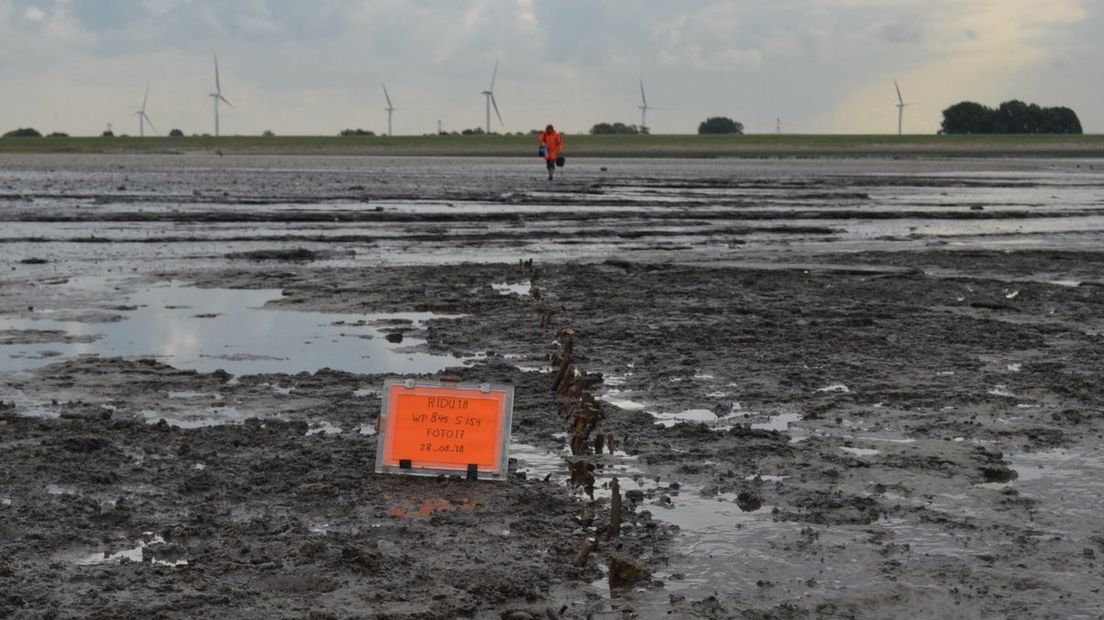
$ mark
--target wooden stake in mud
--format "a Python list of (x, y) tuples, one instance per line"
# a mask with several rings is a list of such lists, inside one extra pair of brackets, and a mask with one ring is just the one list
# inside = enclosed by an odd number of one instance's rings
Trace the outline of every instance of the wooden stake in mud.
[(594, 453), (600, 455), (604, 447), (606, 439), (604, 434), (599, 433), (595, 436), (594, 443)]
[(574, 565), (578, 568), (582, 568), (586, 566), (589, 556), (598, 548), (598, 542), (597, 538), (587, 538), (580, 552), (577, 557)]
[(582, 486), (587, 495), (593, 500), (595, 479), (593, 472), (593, 465), (585, 459), (580, 459), (571, 463), (569, 467), (571, 474), (570, 482), (573, 487)]
[[(576, 422), (570, 442), (570, 448), (573, 456), (578, 456), (589, 454), (586, 435), (582, 426)], [(578, 415), (575, 420), (581, 419)]]
[(577, 407), (575, 402), (571, 401), (564, 401), (561, 405), (560, 412), (565, 421), (573, 419), (574, 414)]
[(611, 490), (610, 519), (610, 527), (607, 533), (608, 538), (619, 536), (621, 532), (622, 512), (622, 500), (618, 480), (615, 476), (611, 481), (610, 486)]
[[(573, 455), (582, 455), (590, 453), (592, 443), (589, 437), (601, 419), (601, 411), (593, 404), (587, 403), (582, 406), (581, 410), (572, 409), (574, 413), (572, 424), (572, 432), (570, 442), (570, 446)], [(602, 442), (598, 440), (593, 442), (595, 454), (601, 454)]]
[(567, 327), (562, 329), (560, 333), (561, 346), (564, 355), (568, 357), (573, 357), (574, 336), (575, 334), (574, 328)]
[(563, 357), (560, 363), (560, 366), (552, 385), (553, 392), (559, 392), (561, 385), (568, 376), (569, 370), (573, 371), (574, 367), (571, 363), (570, 357)]
[(536, 309), (539, 316), (539, 326), (542, 328), (551, 327), (553, 312), (546, 306), (543, 301), (539, 301), (536, 305)]
[(573, 486), (580, 486), (585, 484), (588, 471), (588, 464), (586, 460), (581, 459), (571, 463), (569, 467), (570, 473), (571, 473), (570, 482)]
[(571, 398), (577, 399), (581, 399), (583, 395), (586, 381), (586, 372), (582, 370), (578, 370), (573, 379), (566, 383), (563, 389), (563, 394)]

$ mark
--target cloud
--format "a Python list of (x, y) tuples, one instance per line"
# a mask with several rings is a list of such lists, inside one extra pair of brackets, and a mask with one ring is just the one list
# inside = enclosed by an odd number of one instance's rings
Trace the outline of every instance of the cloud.
[(918, 44), (923, 42), (925, 37), (924, 22), (915, 12), (907, 11), (897, 15), (891, 20), (881, 23), (878, 28), (879, 35), (887, 42), (895, 44)]
[(744, 48), (741, 43), (741, 19), (737, 4), (718, 3), (698, 10), (686, 10), (674, 17), (654, 22), (651, 37), (658, 49), (657, 56), (662, 64), (672, 67), (688, 67), (699, 70), (706, 70), (739, 66), (757, 66), (763, 61), (759, 50)]
[(1049, 70), (1052, 59), (1053, 38), (1087, 18), (1083, 0), (1052, 0), (1043, 12), (1034, 0), (936, 0), (927, 4), (930, 11), (924, 14), (926, 32), (943, 34), (924, 38), (925, 55), (901, 66), (889, 67), (880, 75), (871, 75), (867, 83), (858, 86), (820, 121), (825, 126), (851, 126), (860, 131), (887, 132), (896, 126), (895, 94), (892, 88), (892, 79), (897, 76), (911, 106), (905, 112), (905, 131), (933, 132), (940, 122), (942, 109), (961, 100), (981, 100), (994, 105), (1004, 98), (1038, 99), (1049, 93), (1033, 92), (1025, 74)]
[(212, 54), (219, 53), (224, 88), (236, 107), (223, 116), (223, 126), (230, 132), (333, 133), (344, 127), (380, 128), (386, 122), (380, 82), (386, 82), (396, 102), (395, 128), (400, 133), (433, 132), (439, 118), (452, 130), (483, 124), (483, 91), (496, 58), (501, 62), (495, 92), (511, 131), (543, 126), (550, 120), (570, 131), (584, 131), (597, 121), (638, 121), (638, 78), (644, 78), (652, 106), (648, 121), (657, 132), (692, 131), (705, 116), (724, 113), (744, 122), (750, 130), (773, 131), (776, 116), (791, 131), (892, 131), (896, 126), (892, 80), (896, 76), (915, 105), (906, 111), (906, 129), (934, 133), (942, 107), (961, 99), (1052, 98), (1079, 102), (1085, 127), (1104, 128), (1104, 118), (1092, 116), (1104, 88), (1092, 72), (1104, 49), (1099, 39), (1104, 4), (1087, 0), (1052, 0), (1043, 10), (1035, 0), (779, 0), (772, 2), (703, 0), (461, 0), (0, 0), (0, 56), (0, 81), (22, 96), (6, 100), (0, 108), (0, 126), (32, 125), (77, 133), (97, 133), (105, 121), (128, 122), (146, 83), (152, 83), (150, 113), (162, 124), (192, 132), (209, 131)]

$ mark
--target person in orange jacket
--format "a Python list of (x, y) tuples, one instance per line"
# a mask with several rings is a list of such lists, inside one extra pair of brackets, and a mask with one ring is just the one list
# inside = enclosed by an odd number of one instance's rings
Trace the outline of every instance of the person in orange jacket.
[(552, 181), (554, 170), (557, 164), (557, 159), (560, 155), (563, 148), (563, 139), (561, 134), (554, 129), (553, 125), (549, 124), (539, 138), (540, 146), (539, 152), (545, 158), (548, 174), (548, 179)]

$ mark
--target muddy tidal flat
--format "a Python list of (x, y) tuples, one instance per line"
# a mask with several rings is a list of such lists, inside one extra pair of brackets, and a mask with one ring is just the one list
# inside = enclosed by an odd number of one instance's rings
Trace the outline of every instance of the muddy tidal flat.
[[(191, 154), (0, 156), (0, 618), (901, 618), (1101, 618), (1104, 613), (1104, 158), (983, 158), (577, 159), (550, 183), (539, 161), (526, 159)], [(515, 392), (509, 479), (501, 482), (374, 475), (383, 380), (395, 376), (512, 384)]]

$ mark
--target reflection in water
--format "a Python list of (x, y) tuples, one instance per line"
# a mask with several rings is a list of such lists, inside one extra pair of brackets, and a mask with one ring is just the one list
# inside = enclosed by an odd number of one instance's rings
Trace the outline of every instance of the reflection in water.
[[(58, 330), (71, 337), (92, 336), (92, 342), (0, 345), (0, 372), (40, 367), (60, 359), (86, 355), (153, 358), (178, 368), (209, 372), (220, 369), (236, 374), (313, 372), (325, 368), (360, 373), (432, 373), (464, 362), (461, 358), (413, 351), (426, 341), (406, 336), (399, 347), (387, 342), (377, 326), (386, 321), (389, 332), (403, 327), (418, 328), (422, 322), (441, 316), (427, 313), (375, 314), (336, 314), (262, 309), (265, 303), (281, 298), (280, 290), (201, 289), (174, 283), (145, 290), (122, 301), (124, 320), (110, 323), (16, 319), (0, 320), (0, 330)], [(47, 359), (35, 354), (48, 349), (62, 354)]]

